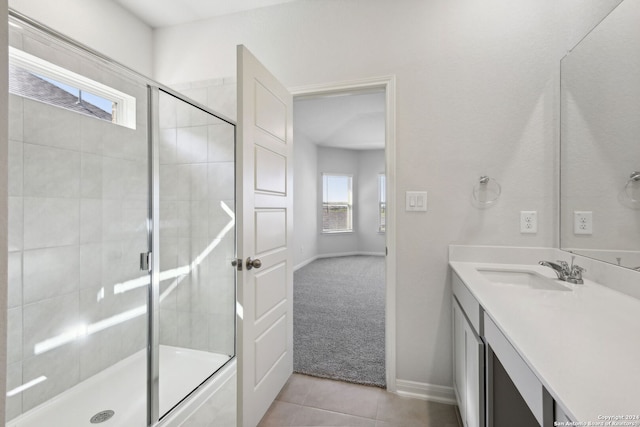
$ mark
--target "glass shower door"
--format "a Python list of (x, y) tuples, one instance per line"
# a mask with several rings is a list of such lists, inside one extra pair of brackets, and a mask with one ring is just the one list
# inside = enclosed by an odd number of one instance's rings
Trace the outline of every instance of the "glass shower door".
[(223, 366), (235, 353), (235, 272), (230, 263), (235, 253), (235, 126), (169, 93), (159, 90), (157, 95), (158, 115), (157, 177), (159, 181), (159, 263), (159, 311), (158, 315), (159, 385), (159, 416), (163, 416)]

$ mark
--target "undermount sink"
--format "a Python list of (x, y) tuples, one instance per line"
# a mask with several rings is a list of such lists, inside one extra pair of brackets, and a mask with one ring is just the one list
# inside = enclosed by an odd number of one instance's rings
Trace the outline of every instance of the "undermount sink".
[(567, 291), (571, 291), (571, 288), (565, 286), (557, 281), (539, 274), (533, 271), (521, 270), (483, 269), (478, 269), (478, 272), (493, 284), (497, 285), (518, 286), (531, 289), (542, 290)]

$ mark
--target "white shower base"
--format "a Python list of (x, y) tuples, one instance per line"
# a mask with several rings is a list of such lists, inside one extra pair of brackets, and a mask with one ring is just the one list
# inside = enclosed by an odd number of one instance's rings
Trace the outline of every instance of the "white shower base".
[[(58, 426), (63, 427), (96, 426), (113, 427), (117, 426), (136, 427), (146, 426), (146, 350), (142, 350), (80, 383), (70, 389), (7, 423), (7, 427), (27, 427)], [(226, 355), (163, 345), (160, 348), (160, 415), (164, 414), (168, 411), (213, 373), (222, 367), (230, 358)], [(106, 410), (111, 410), (115, 412), (112, 418), (99, 424), (90, 424), (91, 416)]]

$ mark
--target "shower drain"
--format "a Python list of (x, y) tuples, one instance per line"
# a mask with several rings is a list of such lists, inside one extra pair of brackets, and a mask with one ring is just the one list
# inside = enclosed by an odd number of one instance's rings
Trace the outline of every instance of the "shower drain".
[(102, 423), (110, 419), (116, 413), (112, 410), (105, 410), (96, 414), (90, 419), (90, 423), (95, 424)]

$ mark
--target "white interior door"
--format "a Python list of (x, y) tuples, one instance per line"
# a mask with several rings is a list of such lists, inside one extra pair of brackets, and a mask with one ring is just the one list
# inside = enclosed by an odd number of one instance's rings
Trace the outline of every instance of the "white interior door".
[(255, 427), (269, 407), (293, 371), (293, 279), (292, 256), (290, 246), (293, 228), (292, 155), (292, 96), (244, 46), (240, 45), (237, 50), (238, 96), (237, 154), (238, 256), (242, 261), (242, 270), (238, 272), (237, 292), (238, 306), (238, 426)]

